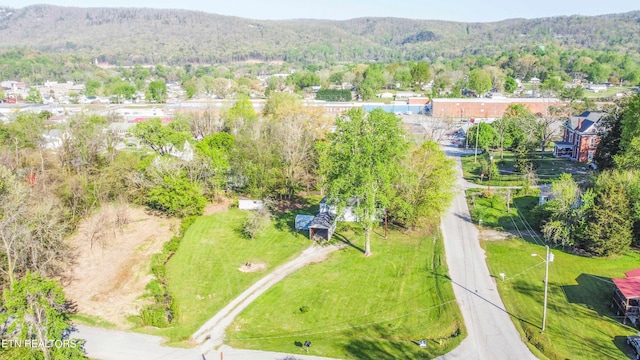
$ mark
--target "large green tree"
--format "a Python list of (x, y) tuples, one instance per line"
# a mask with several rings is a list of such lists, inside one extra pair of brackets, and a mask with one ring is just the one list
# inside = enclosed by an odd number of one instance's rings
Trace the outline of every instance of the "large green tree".
[(518, 84), (516, 80), (512, 77), (507, 77), (504, 84), (504, 91), (508, 94), (513, 94), (517, 88), (518, 86)]
[(404, 138), (399, 119), (393, 114), (377, 109), (368, 114), (359, 108), (351, 110), (336, 120), (336, 130), (328, 136), (330, 143), (326, 160), (328, 196), (333, 201), (338, 201), (338, 209), (344, 209), (349, 201), (356, 201), (355, 212), (365, 233), (365, 257), (371, 254), (370, 240), (372, 230), (378, 224), (377, 209), (388, 207), (393, 193), (393, 184), (400, 171), (402, 159), (405, 155), (407, 144)]
[(469, 72), (468, 78), (469, 84), (469, 88), (475, 91), (478, 95), (482, 95), (491, 89), (492, 87), (491, 77), (487, 71), (483, 69), (475, 69)]
[(186, 177), (181, 174), (177, 174), (177, 176), (165, 176), (162, 183), (150, 189), (147, 195), (147, 205), (151, 208), (165, 213), (170, 216), (185, 217), (202, 215), (202, 212), (207, 202), (199, 185), (191, 182)]
[(58, 282), (44, 277), (36, 273), (27, 272), (24, 277), (19, 280), (11, 287), (4, 290), (3, 297), (3, 310), (0, 314), (0, 323), (8, 325), (5, 332), (0, 336), (1, 340), (11, 340), (30, 341), (33, 346), (0, 347), (0, 357), (7, 359), (22, 359), (67, 360), (85, 359), (81, 341), (76, 339), (70, 340), (67, 333), (72, 327), (69, 317), (71, 311), (68, 303), (65, 298), (62, 287)]
[(28, 92), (27, 96), (25, 99), (26, 102), (37, 104), (42, 104), (43, 100), (40, 91), (35, 87), (31, 87)]
[(500, 148), (500, 158), (503, 159), (503, 150), (506, 148), (517, 148), (529, 141), (530, 136), (527, 130), (531, 129), (535, 117), (527, 106), (523, 104), (511, 104), (506, 109), (503, 117), (492, 123), (492, 125), (496, 130), (498, 137), (498, 145)]
[(570, 173), (563, 173), (560, 178), (552, 183), (551, 189), (552, 199), (544, 204), (544, 208), (550, 213), (550, 217), (542, 224), (542, 232), (546, 240), (558, 245), (567, 246), (575, 244), (575, 238), (572, 236), (574, 231), (573, 226), (576, 205), (579, 195), (579, 189), (577, 184)]
[(230, 170), (230, 166), (229, 162), (230, 154), (234, 146), (235, 140), (233, 136), (227, 133), (222, 132), (208, 135), (195, 145), (197, 153), (204, 157), (207, 165), (207, 182), (211, 184), (216, 190), (222, 189), (222, 187), (225, 183)]
[(494, 148), (499, 145), (499, 135), (494, 127), (487, 123), (479, 123), (471, 127), (470, 127), (467, 133), (467, 142), (470, 147), (475, 147), (477, 139), (477, 142), (478, 149), (485, 149)]
[(628, 250), (632, 240), (632, 228), (631, 209), (630, 202), (624, 187), (620, 184), (613, 182), (609, 186), (601, 188), (597, 193), (592, 211), (589, 213), (583, 240), (585, 248), (592, 253), (599, 256), (607, 256), (615, 254), (620, 254)]
[(191, 137), (188, 124), (176, 120), (167, 126), (163, 126), (160, 118), (156, 118), (143, 122), (139, 123), (131, 130), (132, 134), (138, 138), (145, 144), (160, 155), (165, 155), (169, 154), (172, 148), (182, 149), (185, 142)]
[[(224, 126), (226, 131), (230, 132), (232, 135), (236, 135), (240, 129), (246, 126), (251, 126), (258, 118), (258, 116), (254, 109), (252, 104), (248, 97), (244, 96), (240, 96), (231, 108), (223, 114)], [(269, 106), (264, 110), (269, 112)], [(275, 106), (270, 104), (270, 107)]]
[(416, 84), (418, 89), (424, 84), (429, 82), (431, 79), (431, 73), (430, 68), (428, 63), (424, 61), (421, 61), (417, 63), (410, 66), (410, 71), (411, 79), (413, 84)]
[(453, 187), (455, 183), (456, 175), (454, 168), (455, 162), (447, 157), (436, 142), (428, 141), (419, 146), (414, 146), (402, 163), (400, 174), (395, 183), (395, 194), (391, 199), (390, 213), (393, 218), (409, 227), (417, 226), (423, 220), (432, 220), (448, 208), (450, 202), (453, 197)]
[(157, 80), (150, 83), (148, 87), (148, 91), (146, 95), (148, 100), (151, 100), (160, 103), (165, 103), (167, 96), (167, 88), (166, 83), (162, 80)]

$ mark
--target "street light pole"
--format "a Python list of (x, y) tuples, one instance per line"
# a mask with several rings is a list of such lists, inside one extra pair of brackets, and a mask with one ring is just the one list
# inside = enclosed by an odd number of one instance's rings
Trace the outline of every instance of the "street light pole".
[[(544, 282), (545, 286), (544, 292), (543, 313), (542, 325), (541, 329), (541, 333), (545, 331), (546, 325), (547, 302), (548, 298), (548, 287), (549, 267), (549, 263), (554, 261), (554, 255), (550, 251), (549, 245), (546, 245), (546, 258), (542, 260), (544, 260), (546, 266), (545, 273), (545, 278)], [(539, 254), (531, 254), (532, 256), (536, 256), (542, 258)]]
[(546, 245), (546, 257), (545, 261), (546, 265), (545, 276), (545, 284), (544, 297), (543, 314), (542, 327), (541, 332), (544, 332), (546, 323), (547, 304), (548, 294), (548, 276), (549, 270), (550, 254), (550, 250), (548, 245)]

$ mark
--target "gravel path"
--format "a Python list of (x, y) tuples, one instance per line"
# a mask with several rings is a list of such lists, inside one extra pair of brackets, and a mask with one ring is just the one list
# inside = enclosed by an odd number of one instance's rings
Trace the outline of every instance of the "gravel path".
[(242, 312), (246, 307), (267, 290), (290, 274), (307, 265), (322, 261), (332, 252), (340, 248), (336, 245), (322, 247), (314, 245), (303, 251), (301, 255), (289, 262), (282, 265), (258, 281), (233, 300), (208, 321), (192, 336), (192, 340), (199, 344), (202, 351), (206, 354), (222, 345), (226, 328), (232, 323), (236, 316)]

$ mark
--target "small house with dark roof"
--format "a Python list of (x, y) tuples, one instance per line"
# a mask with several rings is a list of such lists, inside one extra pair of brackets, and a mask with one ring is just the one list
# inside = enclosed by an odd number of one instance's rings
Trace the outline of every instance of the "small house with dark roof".
[(634, 326), (640, 325), (637, 320), (640, 316), (640, 268), (628, 272), (626, 274), (625, 272), (626, 278), (622, 278), (612, 279), (616, 287), (614, 291), (612, 308), (614, 307), (618, 316), (623, 316), (623, 322), (625, 325), (628, 318)]
[(554, 157), (565, 157), (577, 162), (592, 162), (600, 139), (599, 128), (600, 121), (606, 113), (600, 112), (587, 111), (577, 116), (571, 116), (565, 123), (562, 141), (554, 143)]
[(336, 225), (336, 221), (334, 221), (334, 217), (328, 212), (321, 212), (316, 215), (311, 222), (308, 228), (309, 230), (309, 236), (311, 240), (325, 240), (329, 241), (334, 233)]

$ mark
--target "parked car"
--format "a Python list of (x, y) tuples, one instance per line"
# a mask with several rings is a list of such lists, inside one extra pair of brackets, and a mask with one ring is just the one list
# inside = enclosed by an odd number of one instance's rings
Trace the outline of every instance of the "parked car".
[(640, 336), (636, 335), (630, 335), (632, 336), (627, 336), (627, 344), (629, 344), (633, 349), (635, 353), (635, 357), (633, 357), (637, 360), (640, 360)]

